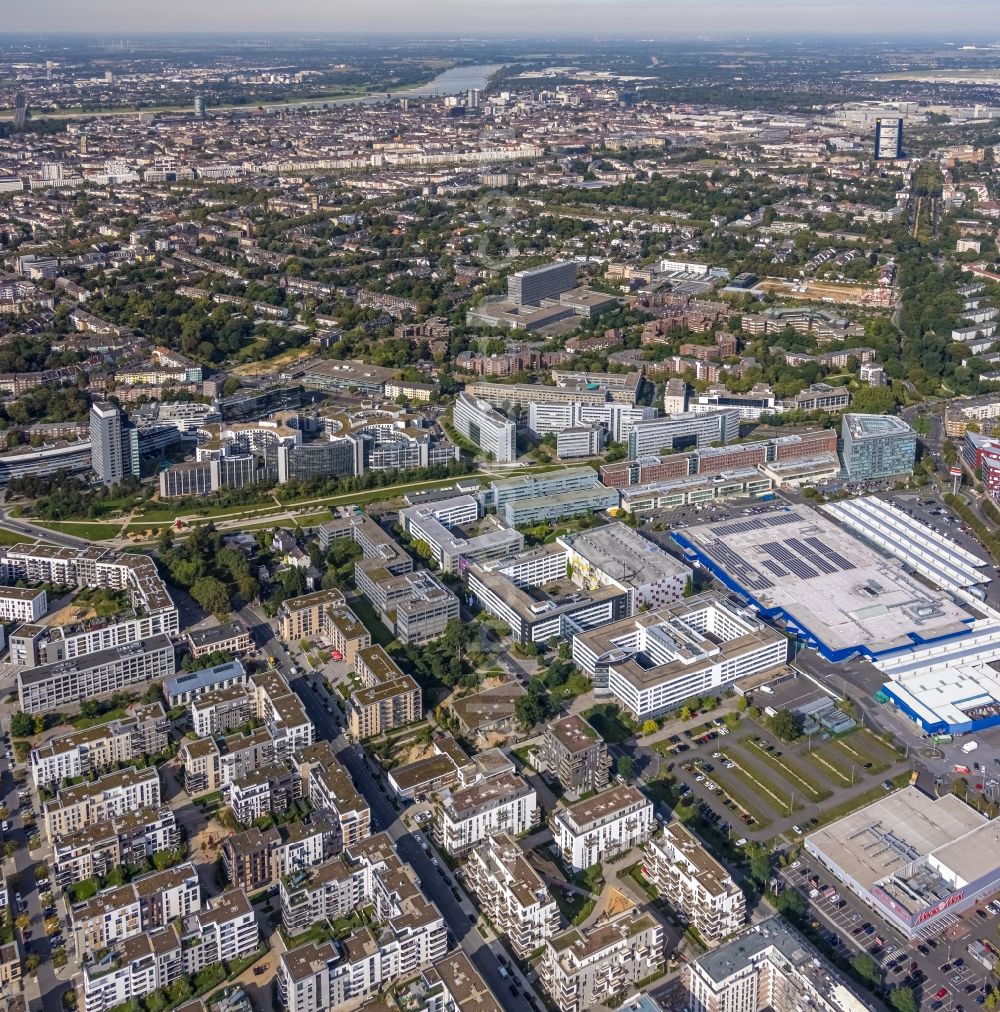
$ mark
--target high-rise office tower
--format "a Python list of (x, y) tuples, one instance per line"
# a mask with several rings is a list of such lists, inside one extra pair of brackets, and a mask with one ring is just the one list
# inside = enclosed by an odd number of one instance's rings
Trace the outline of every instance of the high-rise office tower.
[(903, 118), (883, 118), (879, 117), (875, 122), (874, 155), (877, 160), (886, 159), (903, 159)]
[(139, 460), (138, 431), (129, 425), (117, 406), (105, 401), (95, 401), (90, 410), (90, 431), (92, 468), (99, 480), (106, 484), (113, 484), (126, 475), (140, 476)]
[(577, 286), (576, 266), (573, 262), (558, 261), (546, 266), (520, 271), (508, 277), (508, 300), (516, 305), (538, 305), (542, 299), (555, 298)]
[(19, 90), (14, 97), (14, 124), (15, 128), (20, 129), (24, 127), (27, 118), (28, 110), (27, 98), (26, 94), (23, 90)]
[(194, 98), (194, 115), (198, 118), (205, 118), (206, 114), (206, 103), (204, 95), (196, 95)]

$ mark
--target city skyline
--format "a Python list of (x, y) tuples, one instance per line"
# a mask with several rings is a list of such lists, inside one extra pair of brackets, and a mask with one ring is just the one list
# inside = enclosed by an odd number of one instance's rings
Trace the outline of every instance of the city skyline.
[(6, 12), (5, 31), (49, 34), (57, 24), (60, 32), (177, 32), (217, 32), (300, 31), (384, 34), (389, 24), (394, 32), (528, 35), (546, 32), (569, 36), (592, 32), (647, 39), (650, 35), (705, 33), (718, 36), (747, 33), (868, 35), (886, 33), (896, 36), (948, 31), (942, 42), (952, 41), (951, 33), (982, 33), (994, 8), (990, 0), (969, 0), (944, 8), (927, 2), (907, 3), (902, 0), (887, 0), (876, 7), (861, 0), (768, 0), (762, 4), (741, 0), (724, 0), (704, 10), (676, 0), (547, 0), (538, 4), (527, 0), (501, 0), (487, 7), (464, 0), (429, 0), (413, 6), (394, 0), (374, 0), (359, 10), (345, 11), (311, 0), (292, 0), (278, 8), (261, 0), (218, 0), (208, 8), (194, 0), (177, 0), (168, 13), (161, 8), (142, 10), (124, 0), (107, 0), (97, 9), (66, 0), (55, 0), (43, 9), (24, 7)]

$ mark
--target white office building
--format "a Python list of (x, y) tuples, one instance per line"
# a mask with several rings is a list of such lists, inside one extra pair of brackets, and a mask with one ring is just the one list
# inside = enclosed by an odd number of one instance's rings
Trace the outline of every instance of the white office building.
[(453, 424), (458, 432), (488, 454), (498, 463), (511, 462), (517, 459), (516, 424), (487, 403), (462, 391), (456, 399), (453, 412)]

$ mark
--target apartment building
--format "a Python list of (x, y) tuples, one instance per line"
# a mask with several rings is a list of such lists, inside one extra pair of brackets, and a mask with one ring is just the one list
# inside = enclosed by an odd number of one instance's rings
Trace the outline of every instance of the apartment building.
[(699, 840), (681, 822), (672, 822), (646, 844), (641, 873), (671, 905), (685, 917), (707, 943), (714, 944), (740, 930), (746, 922), (746, 905), (743, 891), (725, 868), (709, 854)]
[(454, 950), (421, 973), (417, 979), (408, 986), (408, 993), (417, 1003), (414, 1012), (504, 1012), (504, 1008), (499, 1002), (469, 958), (460, 950)]
[(612, 696), (639, 721), (674, 710), (690, 697), (716, 692), (739, 679), (778, 667), (787, 661), (788, 641), (784, 636), (763, 624), (754, 614), (710, 592), (603, 627), (583, 632), (573, 637), (573, 658), (578, 667), (593, 678), (595, 696)]
[(498, 832), (504, 832), (516, 836), (532, 828), (538, 820), (536, 792), (526, 781), (512, 771), (513, 767), (509, 766), (491, 776), (486, 776), (467, 786), (444, 790), (438, 797), (435, 830), (440, 844), (453, 856), (460, 856), (484, 839)]
[(159, 775), (155, 768), (139, 769), (127, 768), (106, 775), (93, 782), (83, 783), (61, 790), (55, 798), (43, 804), (42, 815), (48, 839), (52, 841), (86, 827), (107, 821), (124, 814), (159, 805), (161, 800)]
[(466, 869), (466, 884), (476, 896), (480, 907), (498, 933), (506, 935), (517, 955), (524, 960), (558, 932), (560, 922), (558, 908), (545, 882), (532, 867), (519, 846), (508, 833), (503, 832), (487, 838), (470, 851)]
[(186, 789), (191, 794), (220, 790), (228, 784), (275, 762), (275, 749), (273, 740), (267, 728), (262, 727), (245, 733), (237, 733), (224, 738), (184, 739), (181, 745), (180, 755), (183, 763)]
[(664, 962), (664, 939), (662, 926), (651, 915), (632, 908), (587, 929), (572, 928), (547, 940), (539, 974), (542, 983), (559, 1012), (580, 1012), (608, 1002), (614, 996), (627, 991), (639, 982), (653, 976)]
[(174, 648), (169, 635), (159, 634), (144, 640), (138, 640), (107, 649), (85, 654), (76, 659), (60, 661), (17, 671), (18, 692), (21, 710), (32, 715), (79, 704), (81, 700), (105, 696), (135, 684), (170, 677), (176, 670)]
[[(437, 908), (424, 897), (406, 866), (401, 863), (387, 834), (380, 833), (356, 846), (335, 862), (343, 872), (342, 887), (310, 890), (307, 883), (290, 893), (282, 882), (282, 912), (296, 928), (313, 910), (342, 910), (340, 916), (362, 905), (372, 904), (375, 918), (382, 926), (377, 935), (366, 926), (345, 939), (317, 946), (314, 942), (283, 953), (277, 975), (279, 999), (287, 1012), (323, 1012), (331, 1008), (355, 1008), (379, 991), (441, 960), (447, 950), (447, 928)], [(325, 882), (338, 878), (324, 873)], [(356, 905), (344, 908), (353, 897)]]
[(274, 744), (275, 755), (279, 760), (288, 761), (300, 750), (309, 746), (315, 741), (315, 728), (308, 716), (299, 696), (291, 690), (288, 684), (277, 670), (268, 670), (253, 674), (251, 688), (254, 705), (254, 716), (264, 724)]
[(197, 871), (192, 862), (186, 862), (175, 867), (145, 875), (124, 886), (104, 890), (87, 900), (69, 907), (69, 927), (78, 956), (90, 955), (117, 942), (164, 925), (201, 909), (201, 892)]
[(37, 787), (55, 785), (65, 778), (76, 778), (105, 770), (118, 764), (128, 763), (142, 755), (157, 755), (166, 749), (168, 742), (169, 723), (161, 703), (133, 706), (129, 717), (57, 737), (32, 748), (29, 761), (33, 779)]
[(164, 683), (164, 693), (170, 708), (189, 704), (198, 697), (203, 694), (237, 686), (248, 686), (249, 677), (242, 663), (238, 659), (226, 663), (188, 673), (182, 673)]
[(301, 751), (295, 758), (296, 769), (302, 781), (302, 794), (310, 800), (314, 808), (328, 811), (334, 818), (338, 834), (336, 852), (356, 844), (368, 837), (371, 827), (371, 815), (368, 803), (355, 786), (349, 774), (336, 758), (329, 741), (321, 741)]
[(196, 659), (217, 652), (228, 652), (236, 655), (246, 653), (252, 649), (253, 642), (249, 631), (243, 623), (236, 619), (204, 628), (187, 631), (186, 637), (190, 651)]
[(228, 805), (237, 821), (245, 826), (271, 814), (284, 814), (300, 795), (300, 782), (294, 772), (285, 765), (277, 764), (264, 766), (225, 784), (222, 789), (224, 802)]
[(193, 731), (200, 738), (206, 738), (225, 733), (247, 723), (253, 715), (253, 700), (244, 686), (231, 686), (231, 687), (208, 692), (199, 695), (188, 704), (188, 713)]
[(822, 1012), (861, 1012), (877, 1008), (875, 1001), (863, 997), (845, 977), (798, 932), (780, 917), (771, 917), (683, 967), (682, 979), (687, 992), (687, 1003), (692, 1012), (725, 1012), (736, 1009), (746, 1012), (763, 1012), (768, 1009), (810, 1008)]
[(56, 883), (64, 890), (74, 883), (107, 875), (115, 868), (141, 865), (158, 853), (173, 850), (180, 845), (180, 833), (173, 811), (165, 806), (154, 806), (125, 813), (56, 837), (52, 842), (52, 854), (50, 865)]
[(278, 827), (273, 827), (264, 832), (254, 827), (228, 837), (223, 842), (222, 855), (229, 882), (250, 893), (275, 885), (281, 878), (328, 861), (341, 851), (341, 833), (334, 815), (326, 809), (312, 812), (307, 821), (294, 822)]
[(34, 623), (43, 617), (48, 609), (47, 594), (45, 588), (23, 588), (3, 586), (0, 590), (0, 621), (7, 623)]
[(259, 934), (253, 911), (246, 897), (237, 890), (230, 890), (211, 900), (205, 908), (169, 925), (130, 937), (85, 961), (81, 988), (84, 1012), (105, 1012), (131, 1001), (139, 1001), (155, 991), (166, 989), (183, 975), (192, 975), (211, 964), (245, 958), (259, 946)]
[(557, 809), (552, 816), (553, 835), (566, 864), (576, 870), (582, 870), (610, 859), (646, 842), (656, 828), (652, 802), (633, 785), (620, 785), (564, 808)]
[(359, 651), (356, 660), (356, 674), (365, 687), (353, 692), (349, 700), (350, 724), (351, 733), (356, 741), (423, 719), (422, 691), (412, 676), (404, 674), (380, 644)]
[(539, 751), (541, 761), (545, 769), (557, 779), (564, 793), (601, 792), (607, 788), (611, 762), (606, 743), (592, 726), (582, 716), (571, 714), (547, 724)]
[(278, 615), (278, 624), (279, 634), (286, 643), (294, 643), (301, 640), (319, 636), (323, 630), (324, 616), (327, 608), (345, 606), (345, 597), (338, 589), (330, 589), (288, 599), (282, 603)]
[(463, 391), (456, 398), (453, 409), (453, 423), (456, 431), (498, 463), (513, 462), (517, 457), (516, 423), (505, 416), (488, 403)]

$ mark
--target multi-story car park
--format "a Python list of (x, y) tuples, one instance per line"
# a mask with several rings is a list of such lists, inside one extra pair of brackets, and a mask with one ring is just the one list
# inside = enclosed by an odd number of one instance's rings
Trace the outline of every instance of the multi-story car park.
[(595, 695), (613, 697), (639, 721), (679, 708), (687, 698), (717, 691), (735, 681), (785, 664), (789, 643), (784, 636), (763, 624), (754, 614), (708, 592), (659, 610), (639, 614), (616, 623), (573, 635), (573, 659), (578, 666), (593, 678)]
[(619, 785), (563, 808), (557, 809), (553, 815), (553, 836), (565, 863), (575, 870), (582, 870), (611, 859), (647, 841), (656, 828), (652, 802), (633, 785)]
[(957, 915), (1000, 890), (1000, 856), (997, 849), (997, 830), (988, 819), (951, 794), (932, 799), (914, 786), (890, 795), (805, 837), (805, 850), (907, 939), (951, 924)]
[(645, 848), (642, 867), (643, 875), (674, 908), (682, 912), (707, 943), (713, 944), (741, 929), (746, 921), (746, 906), (744, 892), (725, 868), (709, 854), (697, 838), (680, 822), (673, 822), (665, 826), (663, 832), (650, 839)]
[(864, 999), (831, 964), (785, 921), (773, 916), (683, 967), (683, 979), (691, 1012), (722, 1012), (736, 1008), (749, 1012), (809, 1006), (821, 1012), (862, 1012), (876, 1007), (872, 1001)]

